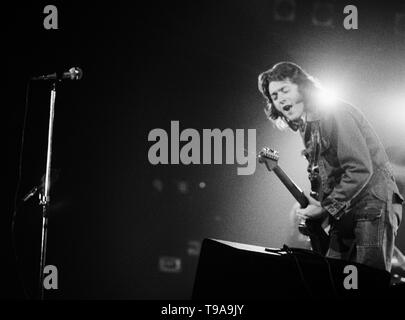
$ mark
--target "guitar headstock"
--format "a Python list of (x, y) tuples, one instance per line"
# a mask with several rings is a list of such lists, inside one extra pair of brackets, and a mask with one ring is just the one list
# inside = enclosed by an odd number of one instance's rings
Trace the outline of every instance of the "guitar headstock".
[(275, 150), (267, 147), (264, 147), (260, 152), (258, 156), (259, 161), (260, 163), (264, 163), (269, 171), (271, 171), (278, 165), (279, 155), (278, 151)]

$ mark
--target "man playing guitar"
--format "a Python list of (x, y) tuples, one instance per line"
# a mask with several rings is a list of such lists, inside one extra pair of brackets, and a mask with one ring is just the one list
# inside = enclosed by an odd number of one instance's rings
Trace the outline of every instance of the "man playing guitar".
[[(396, 233), (402, 216), (402, 206), (403, 198), (399, 192), (384, 148), (370, 124), (359, 110), (346, 102), (336, 100), (331, 106), (326, 106), (319, 97), (322, 92), (316, 81), (299, 66), (290, 62), (281, 62), (259, 75), (259, 89), (266, 100), (265, 114), (280, 129), (289, 128), (300, 133), (305, 147), (303, 153), (308, 161), (308, 172), (313, 194), (305, 194), (306, 202), (297, 194), (301, 208), (296, 208), (296, 215), (306, 222), (300, 226), (303, 232), (312, 237), (320, 239), (318, 232), (323, 230), (320, 221), (328, 218), (330, 225), (327, 247), (320, 246), (315, 250), (329, 257), (351, 261), (390, 271)], [(270, 149), (262, 151), (262, 162), (275, 156)], [(275, 172), (280, 178), (284, 174), (278, 168)], [(295, 187), (290, 184), (291, 190)]]

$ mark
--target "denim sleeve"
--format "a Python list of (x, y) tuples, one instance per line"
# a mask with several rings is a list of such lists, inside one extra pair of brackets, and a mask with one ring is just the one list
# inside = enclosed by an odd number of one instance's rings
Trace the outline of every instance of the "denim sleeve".
[(335, 129), (332, 134), (336, 136), (332, 138), (336, 141), (337, 154), (338, 160), (343, 171), (340, 181), (334, 187), (331, 193), (322, 200), (321, 204), (334, 218), (339, 219), (349, 205), (351, 200), (360, 193), (369, 181), (373, 173), (372, 162), (367, 144), (361, 130), (360, 125), (349, 111), (345, 109), (340, 109), (335, 116)]

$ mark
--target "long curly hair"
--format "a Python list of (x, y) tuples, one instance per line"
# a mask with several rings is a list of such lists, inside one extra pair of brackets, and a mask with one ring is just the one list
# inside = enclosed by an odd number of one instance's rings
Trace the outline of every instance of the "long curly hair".
[(258, 88), (266, 100), (266, 104), (264, 111), (268, 119), (274, 123), (279, 129), (284, 129), (288, 127), (295, 131), (298, 129), (298, 123), (289, 120), (279, 111), (275, 107), (269, 91), (269, 84), (273, 81), (283, 81), (288, 80), (298, 85), (298, 89), (303, 96), (304, 101), (308, 101), (312, 93), (319, 88), (319, 82), (296, 64), (291, 62), (279, 62), (270, 69), (260, 74), (258, 78)]

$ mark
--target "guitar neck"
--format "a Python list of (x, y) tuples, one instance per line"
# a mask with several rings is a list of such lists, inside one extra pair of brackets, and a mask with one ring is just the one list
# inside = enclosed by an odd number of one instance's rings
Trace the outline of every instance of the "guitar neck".
[(308, 199), (307, 198), (303, 192), (287, 175), (279, 166), (275, 166), (272, 170), (286, 187), (301, 206), (303, 208), (307, 207), (309, 203)]

